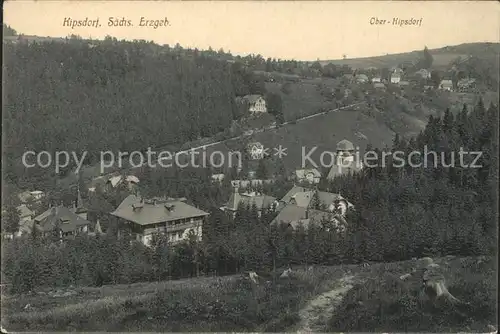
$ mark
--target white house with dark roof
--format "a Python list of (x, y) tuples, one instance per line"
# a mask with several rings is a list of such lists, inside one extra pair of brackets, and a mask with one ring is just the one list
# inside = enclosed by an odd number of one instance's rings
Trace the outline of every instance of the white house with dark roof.
[(202, 234), (203, 224), (208, 213), (186, 203), (184, 199), (168, 199), (162, 198), (146, 199), (138, 197), (134, 195), (128, 195), (118, 207), (111, 215), (119, 218), (119, 233), (130, 233), (132, 237), (146, 245), (150, 245), (154, 235), (158, 233), (165, 234), (170, 242), (177, 242), (188, 239), (191, 233), (201, 240)]
[(241, 103), (247, 103), (248, 105), (248, 110), (250, 114), (256, 114), (265, 113), (267, 112), (267, 108), (265, 99), (260, 95), (259, 95), (253, 94), (255, 95), (247, 95), (236, 99), (236, 102)]

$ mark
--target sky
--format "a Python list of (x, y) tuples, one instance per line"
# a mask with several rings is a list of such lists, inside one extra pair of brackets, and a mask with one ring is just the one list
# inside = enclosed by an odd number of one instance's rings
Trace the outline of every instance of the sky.
[[(121, 39), (139, 39), (152, 40), (156, 43), (203, 49), (210, 47), (216, 50), (222, 48), (235, 54), (260, 54), (266, 57), (301, 60), (332, 59), (365, 57), (420, 50), (426, 45), (429, 49), (472, 42), (500, 42), (500, 4), (495, 1), (482, 2), (446, 1), (439, 2), (345, 1), (176, 1), (169, 2), (157, 1), (31, 1), (13, 0), (4, 3), (4, 22), (19, 32), (28, 35), (64, 37), (74, 34), (87, 38), (101, 39), (108, 35)], [(75, 20), (99, 20), (100, 27), (63, 27), (64, 18)], [(142, 17), (146, 20), (168, 20), (169, 26), (155, 28), (139, 26)], [(130, 20), (133, 26), (128, 27), (108, 26), (109, 17)], [(414, 26), (399, 26), (391, 24), (394, 18), (421, 21)], [(386, 20), (387, 24), (371, 24), (373, 19)]]

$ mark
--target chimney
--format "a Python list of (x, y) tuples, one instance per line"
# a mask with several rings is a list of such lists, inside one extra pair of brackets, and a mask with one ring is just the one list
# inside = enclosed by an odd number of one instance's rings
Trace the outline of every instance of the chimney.
[(305, 214), (305, 219), (309, 219), (309, 209), (306, 209)]

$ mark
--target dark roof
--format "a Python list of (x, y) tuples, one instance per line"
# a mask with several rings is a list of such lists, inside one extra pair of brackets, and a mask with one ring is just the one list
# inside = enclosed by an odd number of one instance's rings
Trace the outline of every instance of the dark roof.
[(348, 206), (352, 207), (353, 205), (343, 198), (340, 194), (322, 191), (317, 191), (309, 188), (294, 186), (280, 201), (280, 206), (278, 210), (284, 209), (289, 205), (291, 205), (304, 208), (308, 208), (313, 197), (315, 192), (317, 192), (320, 203), (326, 206), (327, 208), (337, 200), (342, 200), (346, 201)]
[(259, 98), (263, 98), (262, 97), (261, 95), (247, 95), (242, 98), (247, 101), (251, 104), (254, 104)]
[(146, 201), (141, 202), (140, 198), (134, 195), (128, 195), (118, 207), (115, 211), (111, 213), (112, 215), (141, 225), (145, 225), (177, 220), (181, 219), (192, 218), (207, 216), (209, 213), (205, 212), (183, 202), (184, 201), (170, 199), (166, 200), (159, 200), (155, 203), (150, 203)]
[(241, 194), (234, 192), (231, 196), (227, 203), (226, 202), (225, 208), (233, 211), (237, 210), (239, 204), (243, 202), (243, 205), (247, 205), (251, 206), (255, 203), (258, 210), (265, 208), (271, 207), (276, 200), (276, 198), (272, 196), (264, 195), (266, 194), (260, 195), (249, 195)]
[(68, 232), (73, 231), (82, 226), (87, 225), (91, 223), (76, 214), (70, 209), (63, 206), (56, 207), (50, 208), (40, 215), (35, 218), (35, 222), (40, 226), (41, 230), (47, 232), (52, 230), (58, 226), (63, 232)]
[(326, 211), (305, 208), (290, 204), (283, 208), (279, 213), (273, 220), (270, 224), (276, 224), (283, 223), (290, 224), (293, 228), (297, 228), (301, 223), (305, 229), (312, 223), (319, 223), (324, 220), (331, 220), (335, 219), (341, 223), (346, 224), (345, 220), (342, 216)]

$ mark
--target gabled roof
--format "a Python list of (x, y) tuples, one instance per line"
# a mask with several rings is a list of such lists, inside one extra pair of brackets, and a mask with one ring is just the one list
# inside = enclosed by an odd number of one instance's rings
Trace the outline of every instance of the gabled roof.
[(130, 195), (126, 198), (125, 198), (115, 211), (111, 213), (112, 215), (141, 225), (145, 225), (184, 219), (202, 217), (209, 215), (208, 213), (189, 205), (182, 201), (178, 200), (160, 200), (155, 203), (141, 202), (141, 198), (134, 195)]
[(323, 222), (321, 221), (326, 220), (330, 220), (337, 219), (341, 224), (346, 224), (345, 219), (339, 215), (331, 212), (304, 208), (293, 205), (288, 205), (280, 211), (278, 215), (274, 218), (271, 224), (276, 224), (283, 223), (290, 224), (293, 228), (297, 228), (301, 223), (306, 230), (310, 224)]
[(250, 103), (251, 104), (252, 104), (256, 103), (259, 98), (262, 98), (262, 96), (260, 95), (253, 94), (255, 95), (247, 95), (243, 97), (243, 99)]
[(306, 217), (306, 213), (307, 209), (306, 207), (302, 207), (295, 205), (289, 204), (284, 207), (273, 220), (271, 223), (278, 223), (283, 222), (287, 223), (296, 222)]
[(305, 177), (309, 174), (313, 174), (313, 177), (321, 177), (321, 174), (317, 169), (313, 168), (311, 169), (304, 169), (296, 170), (295, 173), (297, 178), (302, 179), (307, 178)]
[(276, 198), (271, 196), (265, 195), (250, 195), (240, 194), (236, 192), (233, 192), (230, 197), (224, 208), (235, 212), (240, 204), (253, 206), (254, 202), (258, 210), (271, 207), (275, 202)]
[(289, 202), (289, 203), (302, 207), (306, 208), (310, 206), (309, 205), (313, 197), (314, 191), (307, 191), (305, 192), (299, 192), (293, 195)]
[(284, 196), (280, 201), (285, 203), (289, 203), (292, 197), (293, 196), (298, 193), (301, 192), (310, 191), (311, 189), (304, 187), (294, 185)]
[(63, 206), (50, 208), (40, 215), (35, 218), (35, 222), (40, 226), (41, 230), (47, 232), (52, 230), (58, 226), (63, 232), (68, 232), (73, 231), (78, 228), (85, 225), (91, 224), (90, 222), (84, 219), (77, 215), (70, 209)]

